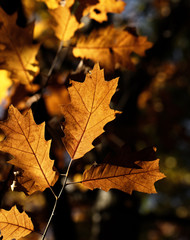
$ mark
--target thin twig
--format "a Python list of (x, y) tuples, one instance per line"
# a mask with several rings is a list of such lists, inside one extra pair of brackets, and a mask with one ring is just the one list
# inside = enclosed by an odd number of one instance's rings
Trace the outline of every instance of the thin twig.
[(55, 211), (58, 201), (58, 200), (61, 196), (63, 191), (67, 184), (66, 184), (68, 177), (70, 168), (72, 163), (72, 159), (71, 159), (68, 166), (67, 171), (65, 175), (64, 182), (63, 181), (62, 187), (58, 195), (57, 197), (56, 195), (56, 198), (53, 209), (47, 224), (42, 236), (41, 240), (44, 240), (48, 230), (51, 222), (54, 215)]
[(56, 64), (58, 57), (59, 54), (61, 50), (63, 45), (63, 41), (61, 40), (60, 42), (55, 56), (51, 66), (48, 72), (47, 77), (48, 79), (52, 73), (53, 70)]

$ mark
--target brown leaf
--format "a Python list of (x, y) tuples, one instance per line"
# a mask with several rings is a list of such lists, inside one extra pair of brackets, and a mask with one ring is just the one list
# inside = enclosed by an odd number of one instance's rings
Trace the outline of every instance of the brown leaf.
[(6, 137), (4, 141), (0, 142), (0, 150), (10, 154), (15, 157), (8, 162), (16, 166), (24, 171), (22, 176), (20, 179), (20, 183), (27, 189), (28, 193), (32, 193), (38, 190), (43, 191), (44, 189), (53, 185), (56, 179), (56, 172), (52, 170), (54, 162), (49, 158), (49, 152), (51, 141), (46, 141), (44, 138), (44, 133), (45, 123), (39, 124), (41, 125), (36, 125), (33, 119), (32, 112), (30, 109), (24, 117), (17, 109), (10, 105), (8, 113), (8, 119), (5, 121), (0, 123), (0, 127), (4, 132)]
[(37, 54), (39, 49), (39, 44), (32, 44), (33, 36), (33, 32), (34, 24), (30, 24), (28, 27), (24, 28), (18, 27), (16, 24), (17, 13), (11, 16), (7, 15), (0, 7), (0, 37), (1, 35), (0, 42), (0, 69), (5, 69), (11, 72), (11, 76), (12, 80), (17, 81), (23, 84), (29, 84), (33, 79), (39, 71), (38, 63), (36, 59)]
[(91, 73), (87, 74), (84, 83), (72, 81), (72, 86), (68, 90), (70, 95), (71, 101), (70, 105), (63, 106), (62, 111), (65, 118), (65, 136), (63, 139), (64, 144), (72, 159), (76, 159), (81, 157), (87, 152), (93, 148), (92, 141), (104, 131), (103, 128), (106, 123), (114, 119), (116, 112), (109, 107), (110, 101), (116, 89), (118, 81), (118, 78), (114, 79), (110, 81), (105, 81), (104, 76), (104, 72), (100, 69), (97, 63)]
[[(159, 171), (159, 159), (154, 160), (155, 158), (153, 151), (156, 149), (153, 148), (148, 148), (143, 150), (136, 153), (129, 153), (129, 156), (123, 153), (116, 159), (108, 158), (105, 163), (97, 165), (93, 165), (90, 169), (85, 171), (83, 175), (83, 179), (82, 183), (87, 187), (92, 190), (96, 188), (100, 188), (105, 191), (107, 191), (112, 188), (118, 189), (127, 193), (131, 194), (133, 190), (148, 193), (156, 193), (154, 185), (156, 181), (165, 177), (166, 176)], [(146, 155), (148, 161), (144, 161)], [(135, 167), (136, 164), (139, 168)], [(152, 159), (154, 161), (149, 161)]]
[(107, 28), (100, 29), (92, 31), (90, 35), (86, 37), (86, 36), (82, 35), (78, 40), (76, 47), (74, 47), (73, 52), (74, 56), (92, 60), (95, 62), (99, 62), (101, 66), (105, 68), (108, 71), (112, 71), (119, 66), (122, 66), (126, 68), (130, 68), (133, 64), (130, 56), (132, 52), (133, 52), (141, 56), (145, 55), (145, 51), (152, 46), (152, 43), (147, 41), (147, 37), (141, 36), (137, 37), (126, 31), (120, 29), (116, 29), (112, 26), (108, 26)]
[(31, 220), (25, 212), (21, 213), (19, 212), (15, 206), (9, 211), (4, 210), (0, 210), (0, 228), (1, 234), (3, 237), (3, 239), (10, 240), (14, 239), (18, 239), (27, 235), (34, 231), (34, 228)]
[[(89, 13), (89, 17), (99, 22), (107, 21), (107, 13), (120, 13), (124, 10), (125, 6), (126, 5), (124, 1), (120, 0), (98, 0), (100, 1), (96, 4), (92, 6), (87, 7), (83, 12), (83, 16), (88, 15)], [(82, 0), (81, 2), (83, 2)]]

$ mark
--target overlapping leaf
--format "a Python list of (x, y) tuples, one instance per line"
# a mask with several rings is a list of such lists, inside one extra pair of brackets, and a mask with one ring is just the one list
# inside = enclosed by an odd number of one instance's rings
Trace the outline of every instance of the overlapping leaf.
[(147, 41), (147, 37), (141, 36), (137, 37), (126, 31), (120, 29), (116, 29), (112, 26), (108, 26), (107, 28), (100, 29), (92, 31), (90, 35), (86, 37), (84, 35), (79, 38), (77, 43), (73, 50), (74, 57), (79, 57), (93, 60), (95, 62), (99, 62), (102, 67), (109, 71), (113, 71), (116, 67), (121, 66), (128, 68), (132, 66), (131, 56), (130, 56), (133, 52), (141, 56), (145, 55), (145, 50), (149, 49), (152, 45), (152, 42)]
[(19, 178), (20, 182), (26, 189), (29, 193), (39, 190), (43, 191), (44, 189), (53, 185), (56, 179), (56, 172), (52, 170), (54, 162), (49, 158), (49, 151), (51, 142), (44, 139), (44, 132), (45, 124), (36, 125), (33, 119), (32, 113), (31, 109), (24, 117), (14, 106), (10, 106), (8, 114), (9, 114), (8, 119), (5, 121), (0, 123), (0, 127), (4, 132), (6, 137), (4, 141), (0, 142), (0, 150), (6, 152), (10, 153), (14, 158), (10, 160), (10, 163), (18, 167), (23, 170), (22, 177)]
[(51, 24), (57, 38), (63, 41), (67, 41), (73, 36), (75, 32), (79, 27), (80, 25), (73, 14), (71, 12), (68, 6), (66, 4), (63, 8), (63, 6), (59, 6), (58, 8), (52, 10), (51, 8), (49, 11), (52, 16), (51, 23)]
[(3, 239), (7, 240), (18, 239), (27, 235), (34, 231), (34, 228), (31, 220), (25, 212), (21, 213), (19, 212), (15, 206), (9, 211), (3, 210), (0, 210), (0, 228), (1, 234), (3, 237)]
[(93, 165), (90, 169), (85, 171), (83, 175), (83, 179), (82, 183), (87, 187), (92, 190), (96, 188), (100, 188), (105, 191), (107, 191), (110, 189), (115, 188), (130, 194), (134, 191), (138, 191), (148, 193), (156, 193), (156, 190), (154, 184), (156, 181), (165, 177), (166, 176), (159, 171), (159, 159), (155, 159), (154, 148), (148, 148), (136, 153), (124, 153), (122, 150), (120, 155), (115, 159), (108, 157), (104, 163), (97, 165)]
[(65, 136), (63, 139), (66, 148), (70, 155), (72, 159), (76, 159), (81, 157), (87, 152), (93, 148), (92, 141), (104, 131), (103, 128), (105, 124), (115, 118), (115, 111), (109, 108), (111, 98), (115, 92), (118, 82), (118, 78), (114, 79), (110, 81), (105, 81), (104, 76), (103, 70), (100, 70), (99, 66), (97, 63), (91, 73), (87, 74), (84, 83), (72, 81), (72, 86), (68, 90), (71, 98), (71, 102), (69, 105), (63, 106), (62, 111), (65, 118)]
[(11, 16), (7, 15), (0, 7), (0, 69), (5, 69), (11, 72), (11, 78), (24, 84), (29, 84), (33, 80), (34, 76), (38, 73), (39, 69), (37, 59), (36, 61), (36, 56), (38, 52), (39, 46), (38, 44), (32, 44), (33, 36), (33, 30), (34, 24), (30, 24), (28, 27), (24, 28), (19, 27), (16, 25), (16, 21), (17, 15), (15, 14)]

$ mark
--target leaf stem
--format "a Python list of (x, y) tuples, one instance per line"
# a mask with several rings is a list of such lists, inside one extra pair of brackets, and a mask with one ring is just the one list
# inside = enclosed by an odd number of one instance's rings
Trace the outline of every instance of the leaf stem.
[(53, 70), (57, 61), (58, 57), (59, 54), (62, 48), (63, 42), (62, 40), (61, 40), (58, 47), (57, 51), (52, 63), (47, 75), (47, 78), (49, 78), (52, 73)]
[(51, 214), (45, 229), (42, 236), (41, 240), (44, 240), (48, 230), (53, 217), (55, 212), (55, 210), (57, 206), (58, 201), (62, 194), (62, 193), (65, 188), (67, 184), (66, 184), (68, 177), (70, 168), (73, 160), (71, 159), (67, 168), (67, 170), (65, 176), (64, 181), (62, 185), (62, 187), (58, 195), (59, 196), (54, 195), (55, 197), (55, 201)]

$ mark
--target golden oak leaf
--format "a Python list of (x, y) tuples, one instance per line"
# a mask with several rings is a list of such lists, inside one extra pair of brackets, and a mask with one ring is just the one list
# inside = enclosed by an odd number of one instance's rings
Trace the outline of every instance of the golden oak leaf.
[[(159, 171), (159, 159), (154, 160), (152, 153), (154, 149), (149, 148), (136, 153), (123, 154), (123, 149), (117, 159), (108, 158), (105, 163), (97, 165), (92, 165), (90, 169), (86, 170), (83, 175), (82, 183), (87, 187), (92, 190), (96, 188), (99, 188), (105, 191), (107, 191), (112, 188), (118, 189), (127, 193), (131, 194), (133, 190), (148, 193), (156, 193), (156, 190), (154, 184), (156, 181), (161, 179), (165, 177), (165, 175)], [(144, 161), (146, 155), (147, 157), (147, 161)]]
[(15, 206), (9, 211), (3, 210), (0, 210), (0, 230), (1, 234), (3, 237), (3, 239), (10, 240), (14, 239), (18, 239), (27, 235), (34, 231), (34, 228), (31, 220), (25, 212), (20, 213)]
[(63, 41), (67, 41), (73, 36), (75, 32), (81, 25), (76, 19), (76, 17), (71, 13), (70, 9), (66, 6), (60, 6), (54, 10), (50, 9), (49, 12), (52, 15), (51, 24), (57, 38)]
[(105, 81), (104, 76), (104, 72), (100, 69), (97, 63), (91, 73), (87, 74), (84, 82), (83, 83), (72, 81), (72, 86), (68, 89), (70, 96), (71, 100), (70, 104), (62, 107), (62, 111), (65, 118), (65, 136), (63, 140), (65, 146), (72, 159), (76, 159), (81, 157), (87, 152), (93, 148), (92, 141), (104, 131), (103, 128), (106, 123), (114, 119), (116, 112), (109, 107), (110, 102), (111, 98), (115, 91), (118, 83), (118, 78), (114, 79), (110, 81)]
[(79, 57), (93, 60), (95, 62), (99, 62), (102, 67), (109, 71), (113, 71), (117, 66), (122, 66), (128, 68), (133, 65), (130, 56), (132, 52), (133, 52), (141, 56), (145, 55), (145, 51), (152, 46), (152, 43), (147, 41), (147, 37), (141, 36), (137, 37), (126, 31), (120, 29), (116, 29), (112, 26), (107, 26), (109, 27), (103, 29), (93, 30), (90, 35), (86, 37), (84, 35), (79, 38), (77, 43), (73, 50), (74, 57)]
[(11, 79), (19, 82), (23, 84), (29, 84), (33, 79), (39, 71), (38, 63), (36, 59), (37, 54), (39, 49), (39, 44), (32, 44), (33, 36), (33, 32), (34, 24), (31, 24), (25, 28), (18, 27), (16, 24), (17, 14), (11, 16), (7, 15), (0, 7), (0, 69), (5, 69), (11, 72)]
[(89, 14), (89, 17), (99, 22), (107, 21), (107, 13), (120, 13), (124, 10), (125, 6), (126, 5), (124, 1), (120, 0), (99, 0), (99, 3), (96, 4), (92, 6), (87, 7), (83, 12), (83, 16)]
[(44, 136), (45, 123), (38, 125), (34, 122), (32, 112), (30, 109), (24, 117), (17, 109), (10, 105), (8, 113), (8, 120), (0, 122), (0, 128), (2, 129), (6, 136), (4, 141), (0, 142), (0, 150), (10, 154), (15, 157), (9, 161), (12, 164), (23, 170), (22, 177), (18, 178), (20, 182), (26, 189), (28, 193), (32, 193), (38, 190), (43, 191), (44, 189), (53, 185), (56, 180), (56, 172), (52, 170), (54, 162), (49, 158), (49, 152), (51, 141), (45, 141)]

